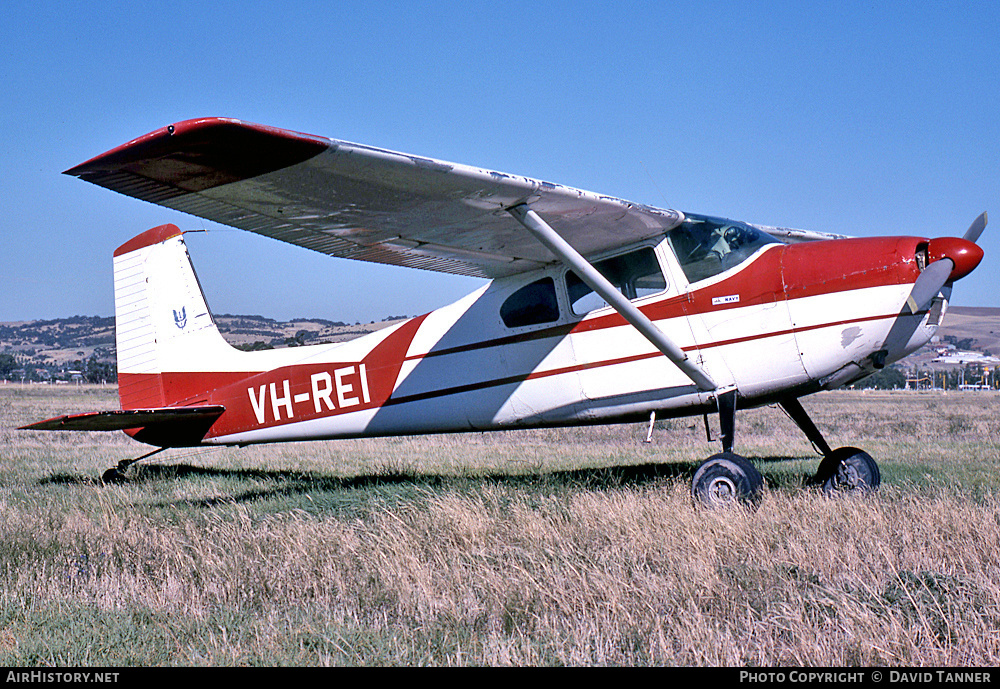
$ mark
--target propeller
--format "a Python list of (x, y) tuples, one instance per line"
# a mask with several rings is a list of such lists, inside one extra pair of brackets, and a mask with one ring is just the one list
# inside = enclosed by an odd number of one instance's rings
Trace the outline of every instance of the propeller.
[[(975, 244), (987, 225), (987, 215), (985, 211), (973, 221), (963, 238), (945, 237), (930, 240), (927, 247), (928, 263), (916, 280), (899, 316), (911, 316), (927, 308), (942, 289), (971, 272), (983, 258), (983, 250)], [(872, 354), (871, 358), (876, 368), (882, 368), (890, 350), (903, 348), (912, 336), (918, 324), (914, 318), (896, 318), (880, 350)]]
[(983, 250), (975, 244), (987, 225), (987, 213), (983, 212), (975, 219), (966, 232), (962, 239), (948, 237), (933, 239), (928, 243), (927, 252), (928, 264), (918, 277), (907, 300), (907, 304), (912, 314), (925, 308), (945, 285), (967, 275), (978, 265), (983, 256)]

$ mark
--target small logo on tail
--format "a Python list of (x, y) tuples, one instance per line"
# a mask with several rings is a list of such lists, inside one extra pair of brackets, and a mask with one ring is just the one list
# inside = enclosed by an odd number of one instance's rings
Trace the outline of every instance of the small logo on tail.
[(186, 325), (187, 321), (186, 311), (186, 307), (182, 307), (180, 312), (173, 310), (173, 315), (174, 321), (176, 325), (179, 329), (183, 329)]

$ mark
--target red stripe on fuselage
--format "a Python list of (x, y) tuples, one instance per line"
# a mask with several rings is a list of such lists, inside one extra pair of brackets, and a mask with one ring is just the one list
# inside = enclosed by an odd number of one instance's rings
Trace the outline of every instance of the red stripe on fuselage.
[[(800, 244), (776, 246), (761, 253), (751, 264), (742, 266), (736, 273), (717, 282), (681, 295), (664, 298), (641, 306), (640, 311), (653, 321), (666, 320), (802, 298), (888, 285), (913, 283), (919, 273), (915, 260), (916, 248), (928, 240), (914, 237), (890, 237), (819, 241)], [(515, 335), (409, 355), (408, 361), (573, 334), (624, 326), (628, 324), (619, 313), (611, 311), (601, 316)], [(716, 303), (712, 300), (738, 294), (740, 300)], [(700, 343), (686, 350), (719, 346), (712, 343)], [(891, 317), (879, 315), (870, 319)]]
[[(359, 362), (291, 365), (267, 372), (234, 372), (144, 374), (159, 380), (169, 399), (179, 400), (171, 405), (222, 404), (228, 409), (208, 433), (208, 438), (354, 411), (404, 403), (658, 357), (657, 351), (520, 374), (393, 398), (391, 394), (404, 361), (510, 345), (531, 340), (623, 326), (627, 323), (615, 312), (593, 318), (532, 332), (415, 354), (406, 353), (425, 316), (406, 322)], [(826, 241), (777, 247), (764, 251), (751, 263), (727, 278), (684, 295), (672, 297), (642, 306), (642, 311), (654, 321), (821, 295), (887, 285), (913, 283), (918, 272), (913, 255), (922, 238), (875, 238)], [(315, 399), (316, 386), (311, 377), (352, 367), (356, 370), (343, 376), (351, 399), (359, 399), (360, 376), (359, 365), (366, 364), (368, 401), (329, 409)], [(897, 317), (897, 313), (871, 314), (809, 326), (697, 344), (683, 348), (688, 351), (718, 347), (816, 329)], [(713, 303), (713, 298), (739, 294), (739, 302)], [(133, 384), (140, 375), (121, 374), (126, 384)], [(330, 399), (336, 399), (336, 391), (329, 392)], [(260, 424), (262, 408), (265, 418)]]

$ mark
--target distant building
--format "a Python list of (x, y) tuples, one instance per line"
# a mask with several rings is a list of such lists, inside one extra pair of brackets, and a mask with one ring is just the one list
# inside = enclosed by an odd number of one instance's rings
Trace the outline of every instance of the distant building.
[(1000, 358), (978, 352), (964, 351), (953, 350), (953, 351), (939, 352), (937, 357), (931, 360), (932, 363), (955, 364), (963, 365), (966, 364), (996, 364), (1000, 363)]

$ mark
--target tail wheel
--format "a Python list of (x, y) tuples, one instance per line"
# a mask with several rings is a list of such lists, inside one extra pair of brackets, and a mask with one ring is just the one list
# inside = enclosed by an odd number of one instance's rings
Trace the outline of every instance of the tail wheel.
[(692, 480), (692, 496), (696, 502), (713, 509), (739, 505), (755, 510), (759, 505), (763, 496), (763, 477), (753, 464), (744, 458), (733, 453), (725, 452), (711, 457), (701, 464)]
[(881, 481), (880, 469), (874, 459), (867, 453), (857, 448), (843, 447), (833, 451), (821, 461), (816, 478), (826, 494), (877, 491)]
[(102, 476), (102, 482), (107, 485), (112, 484), (120, 484), (125, 482), (126, 480), (125, 472), (117, 467), (110, 468)]

